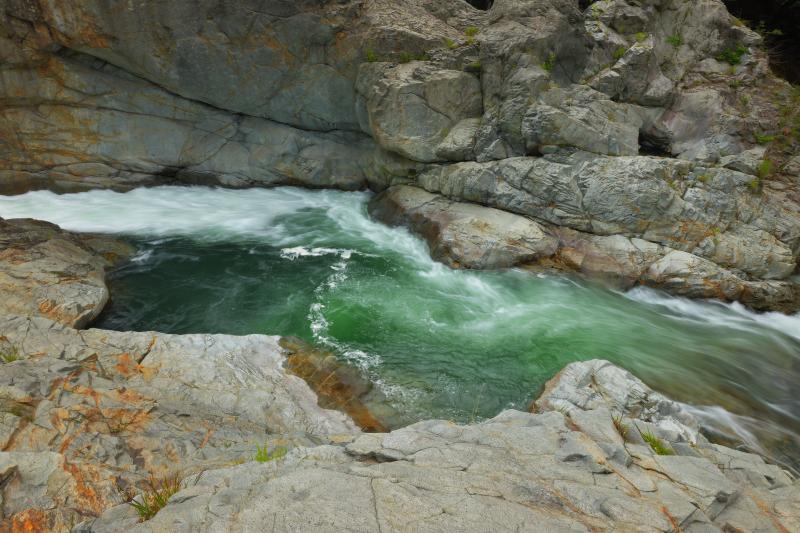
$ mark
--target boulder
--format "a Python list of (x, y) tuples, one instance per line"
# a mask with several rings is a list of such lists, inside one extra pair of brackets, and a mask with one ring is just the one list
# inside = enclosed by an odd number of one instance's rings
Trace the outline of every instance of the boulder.
[(546, 232), (542, 226), (529, 219), (503, 211), (465, 203), (451, 201), (439, 195), (434, 195), (416, 187), (396, 186), (378, 195), (370, 202), (369, 209), (371, 215), (382, 222), (395, 225), (406, 225), (425, 238), (435, 259), (453, 267), (484, 269), (491, 268), (505, 268), (530, 263), (554, 255), (558, 241)]
[[(461, 202), (411, 186), (392, 186), (370, 201), (369, 211), (374, 218), (388, 224), (405, 226), (425, 239), (434, 258), (452, 267), (489, 269), (519, 266), (577, 272), (590, 279), (599, 280), (617, 288), (628, 289), (639, 284), (664, 290), (672, 294), (694, 298), (714, 298), (726, 301), (740, 301), (757, 310), (777, 310), (790, 313), (800, 310), (800, 284), (790, 279), (775, 280), (791, 275), (795, 267), (794, 259), (787, 247), (762, 230), (739, 228), (707, 237), (690, 253), (639, 238), (620, 235), (597, 235), (536, 221), (531, 218), (472, 203)], [(758, 275), (761, 279), (748, 279), (739, 269)], [(479, 179), (494, 180), (492, 176), (478, 175)], [(462, 189), (458, 194), (473, 193), (468, 189)], [(741, 233), (760, 232), (760, 237)]]
[(465, 72), (439, 69), (425, 62), (414, 61), (406, 64), (366, 63), (360, 66), (357, 86), (360, 97), (359, 106), (364, 109), (364, 123), (361, 127), (372, 135), (381, 146), (416, 161), (427, 162), (438, 160), (437, 147), (462, 120), (481, 117), (482, 112), (481, 86), (477, 78)]
[(109, 297), (105, 281), (105, 270), (133, 254), (133, 248), (121, 241), (108, 237), (78, 235), (64, 231), (54, 224), (28, 219), (0, 219), (0, 314), (19, 314), (46, 317), (66, 325), (78, 328), (86, 326), (101, 312)]

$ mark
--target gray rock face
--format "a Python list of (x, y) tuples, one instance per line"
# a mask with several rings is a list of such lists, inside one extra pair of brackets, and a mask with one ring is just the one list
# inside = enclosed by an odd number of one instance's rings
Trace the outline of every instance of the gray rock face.
[[(347, 445), (296, 449), (285, 458), (265, 465), (249, 464), (208, 471), (184, 480), (184, 487), (152, 520), (139, 524), (129, 507), (117, 507), (77, 528), (80, 532), (157, 531), (174, 529), (258, 531), (267, 526), (280, 532), (301, 528), (306, 531), (480, 531), (489, 526), (494, 530), (590, 531), (603, 530), (670, 531), (791, 531), (800, 527), (798, 481), (774, 465), (765, 464), (760, 457), (709, 444), (701, 437), (692, 441), (677, 430), (691, 427), (693, 421), (675, 405), (651, 391), (624, 371), (600, 360), (570, 365), (556, 378), (540, 401), (542, 406), (557, 401), (570, 401), (568, 414), (556, 411), (533, 414), (507, 410), (485, 422), (463, 427), (446, 421), (425, 421), (385, 434), (363, 434)], [(641, 439), (640, 433), (656, 432), (674, 454), (659, 455)], [(611, 416), (623, 412), (622, 424), (630, 424), (624, 439)], [(600, 378), (598, 386), (586, 381), (591, 374)]]
[(381, 146), (417, 161), (429, 162), (438, 160), (435, 147), (443, 141), (453, 128), (463, 120), (480, 116), (482, 112), (481, 90), (479, 81), (475, 76), (459, 71), (436, 69), (424, 62), (415, 61), (407, 64), (365, 63), (360, 67), (357, 85), (360, 96), (359, 107), (364, 109), (365, 119), (362, 128), (376, 139)]
[(62, 230), (57, 226), (45, 222), (28, 219), (17, 219), (5, 220), (0, 218), (0, 314), (19, 314), (46, 317), (72, 327), (82, 327), (88, 324), (101, 312), (109, 297), (105, 281), (105, 269), (132, 254), (132, 247), (116, 239), (105, 237), (80, 236)]

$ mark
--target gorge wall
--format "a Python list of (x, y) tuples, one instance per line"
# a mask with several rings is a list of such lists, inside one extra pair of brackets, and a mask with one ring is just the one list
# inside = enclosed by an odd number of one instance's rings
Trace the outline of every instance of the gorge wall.
[(473, 202), (521, 215), (560, 243), (553, 253), (527, 256), (525, 262), (602, 275), (623, 287), (642, 282), (689, 296), (742, 300), (754, 308), (793, 311), (800, 307), (800, 289), (790, 279), (797, 269), (800, 227), (797, 91), (770, 73), (762, 37), (729, 14), (720, 0), (577, 1), (499, 0), (485, 11), (460, 0), (420, 0), (203, 2), (3, 0), (0, 45), (0, 184), (6, 193), (44, 187), (67, 191), (102, 186), (119, 189), (177, 181), (235, 186), (294, 184), (303, 186), (382, 190), (403, 183), (461, 202)]

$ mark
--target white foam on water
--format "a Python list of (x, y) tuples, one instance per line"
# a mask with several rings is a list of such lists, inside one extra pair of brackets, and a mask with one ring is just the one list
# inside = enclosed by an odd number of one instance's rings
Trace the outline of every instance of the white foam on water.
[[(456, 324), (423, 309), (419, 311), (426, 328), (443, 335), (475, 333), (489, 335), (498, 330), (531, 331), (542, 323), (550, 336), (568, 333), (576, 321), (553, 322), (548, 316), (583, 316), (585, 297), (568, 296), (569, 292), (590, 290), (571, 279), (517, 272), (504, 272), (505, 282), (498, 282), (496, 274), (454, 270), (432, 260), (426, 243), (403, 228), (392, 228), (370, 219), (364, 206), (371, 195), (363, 192), (315, 191), (292, 188), (230, 190), (206, 187), (164, 186), (121, 193), (102, 190), (62, 195), (42, 190), (0, 199), (0, 218), (28, 217), (48, 220), (68, 230), (124, 234), (148, 238), (148, 247), (132, 260), (140, 264), (149, 262), (159, 242), (178, 236), (217, 242), (248, 241), (275, 246), (286, 261), (331, 256), (330, 273), (315, 289), (315, 301), (306, 314), (315, 340), (360, 368), (386, 396), (405, 404), (425, 396), (426, 392), (387, 382), (388, 378), (379, 374), (382, 357), (338, 341), (330, 335), (330, 324), (325, 315), (328, 295), (347, 287), (349, 265), (354, 256), (380, 257), (404, 263), (432, 294), (431, 299), (444, 299), (454, 308), (463, 309)], [(800, 340), (800, 315), (789, 316), (778, 313), (755, 313), (736, 303), (706, 302), (673, 297), (651, 289), (637, 288), (621, 295), (672, 322), (689, 325), (701, 324), (722, 335), (734, 330), (754, 336), (755, 342), (762, 342), (766, 335), (792, 357), (798, 357), (796, 341)], [(696, 414), (724, 425), (750, 446), (758, 445), (752, 430), (758, 423), (713, 406), (696, 408)], [(530, 279), (549, 279), (549, 291), (540, 299), (534, 293), (516, 292), (513, 283), (528, 283)], [(292, 225), (289, 215), (311, 211), (321, 215), (320, 224)], [(633, 316), (611, 308), (604, 310), (603, 319), (634, 320)], [(664, 322), (642, 320), (643, 327), (655, 328)]]
[(694, 322), (702, 322), (717, 326), (722, 326), (750, 333), (763, 332), (764, 327), (800, 340), (800, 314), (788, 315), (776, 312), (758, 313), (749, 310), (738, 302), (728, 303), (717, 301), (692, 300), (685, 298), (673, 296), (645, 287), (637, 287), (623, 294), (626, 298), (650, 305), (661, 307), (668, 310), (677, 318)]

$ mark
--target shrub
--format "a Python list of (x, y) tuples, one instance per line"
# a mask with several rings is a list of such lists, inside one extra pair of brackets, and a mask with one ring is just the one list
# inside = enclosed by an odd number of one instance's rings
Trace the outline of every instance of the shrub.
[(128, 503), (135, 508), (140, 518), (141, 522), (147, 521), (157, 514), (167, 503), (174, 494), (180, 491), (180, 486), (181, 482), (177, 474), (159, 479), (155, 479), (152, 475), (147, 482), (148, 489), (141, 493), (140, 501), (133, 500)]
[(674, 450), (670, 447), (663, 441), (659, 438), (650, 432), (645, 432), (640, 433), (643, 439), (657, 455), (673, 455), (675, 454)]
[(625, 47), (621, 46), (614, 50), (613, 55), (613, 59), (617, 60), (621, 59), (625, 54), (627, 50)]
[(747, 47), (742, 44), (740, 44), (735, 47), (723, 50), (720, 54), (717, 55), (717, 61), (725, 62), (732, 66), (740, 65), (742, 56), (746, 54), (748, 50)]
[(267, 445), (266, 444), (262, 447), (257, 445), (256, 448), (257, 450), (255, 455), (254, 460), (258, 462), (263, 463), (282, 458), (287, 454), (288, 450), (284, 447), (280, 447), (276, 448), (270, 453)]

